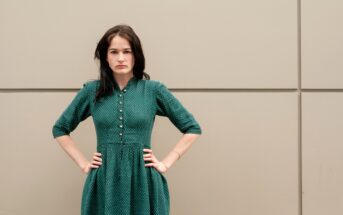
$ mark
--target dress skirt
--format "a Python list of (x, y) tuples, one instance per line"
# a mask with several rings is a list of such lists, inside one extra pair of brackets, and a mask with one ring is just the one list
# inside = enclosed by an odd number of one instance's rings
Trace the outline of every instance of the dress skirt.
[(143, 144), (137, 143), (109, 143), (98, 146), (97, 149), (102, 155), (102, 163), (99, 168), (91, 168), (85, 181), (82, 195), (81, 208), (81, 215), (169, 215), (170, 205), (168, 186), (166, 178), (153, 167), (145, 167), (146, 162), (143, 158), (144, 153), (143, 148)]

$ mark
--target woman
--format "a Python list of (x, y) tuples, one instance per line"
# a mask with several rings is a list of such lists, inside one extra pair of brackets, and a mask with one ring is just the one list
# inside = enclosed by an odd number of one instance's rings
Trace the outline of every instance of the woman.
[[(121, 215), (168, 215), (170, 210), (169, 194), (167, 181), (163, 174), (182, 156), (202, 132), (200, 126), (192, 115), (167, 88), (161, 81), (151, 80), (148, 74), (144, 72), (145, 60), (139, 38), (130, 26), (124, 25), (117, 25), (107, 31), (100, 40), (95, 51), (95, 58), (100, 61), (100, 79), (86, 82), (55, 123), (52, 130), (53, 135), (56, 140), (87, 176), (82, 194), (81, 215), (100, 215), (105, 214), (112, 215), (116, 214)], [(168, 117), (183, 135), (175, 146), (162, 161), (158, 160), (151, 149), (151, 134), (156, 115)], [(79, 150), (69, 134), (84, 120), (92, 115), (97, 135), (97, 151), (89, 162)]]

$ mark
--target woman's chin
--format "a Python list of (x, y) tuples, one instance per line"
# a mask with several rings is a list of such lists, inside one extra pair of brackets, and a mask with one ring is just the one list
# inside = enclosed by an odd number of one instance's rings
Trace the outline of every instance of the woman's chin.
[(112, 73), (115, 75), (129, 75), (133, 72), (127, 70), (121, 69), (123, 70), (117, 70)]

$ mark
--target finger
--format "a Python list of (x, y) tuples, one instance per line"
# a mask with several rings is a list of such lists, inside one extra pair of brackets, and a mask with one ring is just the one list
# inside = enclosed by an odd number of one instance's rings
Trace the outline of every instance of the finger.
[(99, 166), (97, 165), (92, 165), (89, 167), (94, 168), (99, 168)]
[(98, 164), (101, 165), (103, 163), (96, 161), (92, 161), (93, 166), (94, 164)]
[(154, 167), (156, 165), (153, 163), (148, 163), (144, 165), (147, 167)]
[(144, 154), (143, 157), (151, 157), (153, 155), (150, 153), (146, 154)]
[(149, 163), (145, 165), (148, 167), (153, 167), (157, 169), (157, 167), (156, 163)]
[(93, 159), (96, 160), (101, 161), (103, 160), (99, 157), (94, 156)]
[(143, 149), (143, 151), (148, 152), (152, 152), (152, 150), (150, 149)]
[(152, 161), (154, 159), (150, 158), (146, 158), (143, 160), (148, 161)]
[(95, 152), (94, 155), (101, 156), (102, 154), (98, 152)]
[(94, 154), (93, 157), (101, 158), (100, 157), (102, 156), (98, 154)]
[(98, 158), (94, 158), (91, 160), (96, 161), (102, 162), (102, 159)]

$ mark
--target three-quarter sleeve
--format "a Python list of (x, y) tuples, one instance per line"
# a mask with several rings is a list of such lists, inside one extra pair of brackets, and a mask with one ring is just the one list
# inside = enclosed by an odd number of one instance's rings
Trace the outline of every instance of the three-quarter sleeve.
[(194, 117), (193, 114), (188, 111), (183, 105), (162, 82), (157, 81), (156, 92), (156, 102), (157, 106), (156, 113), (157, 115), (162, 116), (168, 117), (169, 119), (180, 132), (184, 133), (188, 133), (201, 134), (202, 130), (199, 124)]
[(76, 95), (59, 117), (56, 121), (54, 125), (53, 124), (52, 133), (54, 138), (64, 135), (68, 135), (77, 127), (80, 122), (84, 120), (91, 115), (90, 106), (90, 101), (88, 89), (88, 82), (84, 83), (82, 88), (78, 91)]

